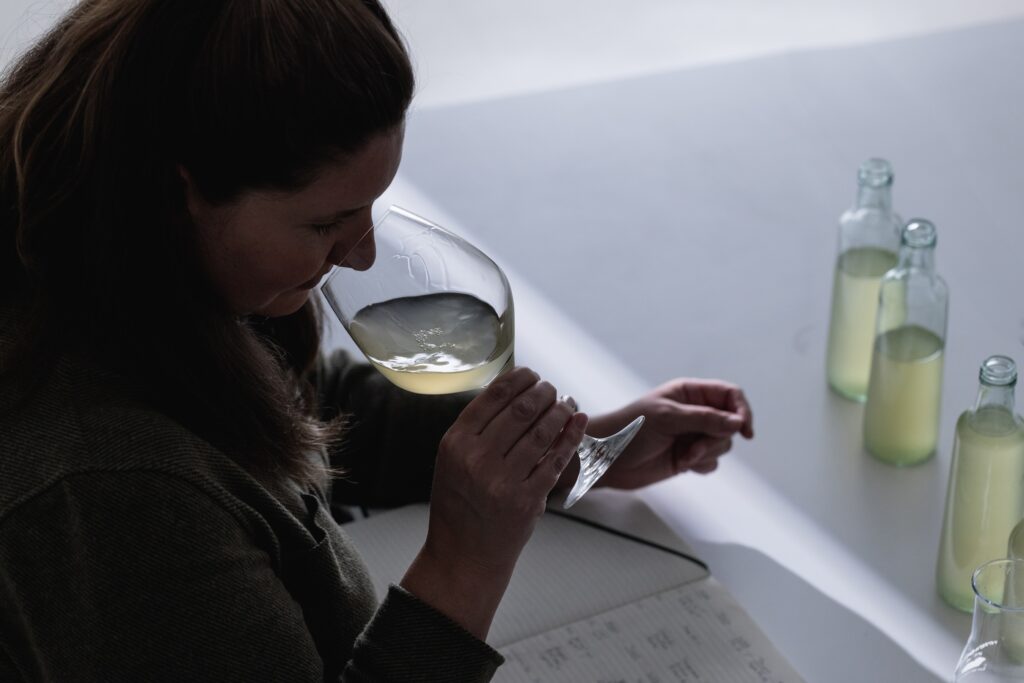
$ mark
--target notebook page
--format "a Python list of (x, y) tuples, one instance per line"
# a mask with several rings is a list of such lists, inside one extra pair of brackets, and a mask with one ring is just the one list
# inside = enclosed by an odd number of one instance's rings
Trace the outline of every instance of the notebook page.
[(498, 683), (691, 683), (796, 683), (804, 681), (782, 657), (745, 612), (718, 582), (710, 578), (676, 587), (655, 595), (523, 640), (501, 649), (506, 661), (493, 679)]
[[(562, 517), (546, 514), (539, 521), (531, 539), (521, 555), (509, 586), (499, 607), (487, 640), (497, 647), (582, 619), (706, 576), (708, 572), (700, 565), (661, 549)], [(427, 505), (412, 505), (343, 526), (369, 568), (378, 596), (385, 594), (388, 584), (399, 581), (426, 538)]]

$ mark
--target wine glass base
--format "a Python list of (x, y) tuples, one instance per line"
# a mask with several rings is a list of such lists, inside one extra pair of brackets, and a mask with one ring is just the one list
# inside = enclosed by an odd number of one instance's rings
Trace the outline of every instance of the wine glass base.
[(567, 509), (577, 502), (607, 470), (624, 450), (638, 432), (644, 421), (644, 416), (639, 416), (623, 429), (614, 435), (601, 439), (585, 436), (577, 451), (580, 461), (580, 472), (574, 485), (562, 505), (563, 509)]

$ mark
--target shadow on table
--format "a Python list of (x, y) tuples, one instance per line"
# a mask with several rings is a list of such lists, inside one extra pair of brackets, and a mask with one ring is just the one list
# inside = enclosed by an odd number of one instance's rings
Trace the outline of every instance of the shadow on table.
[[(809, 683), (862, 683), (867, 680), (907, 683), (939, 683), (943, 681), (912, 658), (896, 643), (864, 619), (827, 596), (767, 556), (754, 549), (734, 544), (698, 543), (693, 544), (699, 556), (708, 563), (714, 576), (725, 585), (769, 636), (775, 645)], [(870, 659), (865, 659), (864, 653), (871, 653)]]

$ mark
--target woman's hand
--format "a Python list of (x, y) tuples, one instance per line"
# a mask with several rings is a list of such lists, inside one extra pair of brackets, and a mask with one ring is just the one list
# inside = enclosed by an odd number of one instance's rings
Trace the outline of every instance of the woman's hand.
[(438, 453), (431, 496), (430, 519), (426, 543), (401, 585), (461, 624), (483, 639), (520, 553), (545, 507), (546, 499), (581, 440), (588, 418), (557, 399), (555, 388), (527, 368), (516, 368), (502, 375), (468, 405), (442, 439)]
[[(640, 415), (647, 417), (644, 425), (625, 451), (613, 464), (596, 485), (633, 490), (689, 470), (705, 475), (717, 468), (719, 458), (731, 449), (733, 438), (737, 435), (750, 439), (754, 437), (752, 412), (743, 391), (735, 385), (715, 380), (676, 379), (666, 383), (620, 410), (592, 419), (587, 433), (597, 436), (606, 436), (614, 433)], [(578, 466), (565, 469), (558, 488), (572, 486)]]

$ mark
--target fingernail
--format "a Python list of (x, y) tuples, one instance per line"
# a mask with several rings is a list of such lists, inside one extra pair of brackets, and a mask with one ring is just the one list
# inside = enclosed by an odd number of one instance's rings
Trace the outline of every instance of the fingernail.
[(559, 401), (567, 404), (573, 412), (580, 410), (578, 404), (572, 396), (567, 394), (562, 394), (564, 395), (559, 396)]

